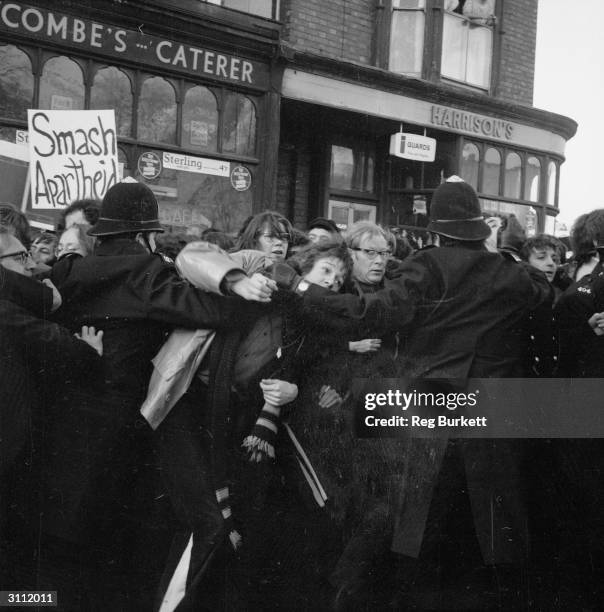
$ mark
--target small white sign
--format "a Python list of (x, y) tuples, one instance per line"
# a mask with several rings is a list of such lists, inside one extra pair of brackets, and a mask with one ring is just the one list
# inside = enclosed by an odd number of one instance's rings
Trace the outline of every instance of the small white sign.
[(228, 177), (230, 174), (230, 162), (206, 158), (195, 157), (191, 156), (167, 152), (163, 152), (163, 167), (169, 169)]
[(436, 146), (436, 140), (432, 138), (409, 133), (401, 133), (392, 134), (390, 141), (390, 154), (401, 158), (427, 162), (433, 162), (435, 158)]
[(16, 131), (16, 135), (15, 140), (17, 145), (23, 145), (27, 146), (29, 144), (28, 131), (26, 130), (21, 130), (17, 129)]

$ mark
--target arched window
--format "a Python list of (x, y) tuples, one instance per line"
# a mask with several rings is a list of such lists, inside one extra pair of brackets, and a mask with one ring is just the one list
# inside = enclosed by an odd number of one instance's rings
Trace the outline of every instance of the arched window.
[(128, 157), (126, 151), (122, 147), (118, 147), (118, 162), (122, 169), (122, 173), (123, 179), (132, 175), (131, 171)]
[(114, 109), (117, 133), (121, 136), (131, 136), (133, 98), (131, 81), (124, 72), (114, 67), (108, 67), (99, 70), (95, 76), (91, 91), (90, 109)]
[(189, 89), (186, 93), (183, 106), (181, 139), (183, 147), (197, 148), (208, 151), (217, 151), (218, 119), (217, 101), (213, 93), (208, 88), (197, 86)]
[(139, 139), (154, 142), (160, 142), (174, 144), (176, 140), (176, 95), (173, 86), (166, 80), (160, 77), (149, 77), (144, 82), (142, 86), (138, 106), (138, 126), (137, 135)]
[(229, 152), (244, 155), (253, 156), (255, 153), (256, 135), (256, 110), (252, 101), (248, 98), (240, 94), (233, 94), (231, 93), (227, 95), (223, 118), (222, 148), (224, 152)]
[(461, 177), (476, 190), (478, 190), (478, 173), (480, 158), (480, 153), (478, 147), (472, 143), (466, 143), (463, 148), (462, 157)]
[(482, 191), (487, 194), (495, 195), (499, 195), (499, 186), (501, 170), (501, 153), (496, 149), (492, 148), (488, 148), (485, 153), (483, 181)]
[(520, 155), (514, 152), (509, 152), (506, 158), (505, 167), (504, 190), (504, 197), (519, 199), (521, 195), (521, 160)]
[(45, 63), (40, 81), (39, 109), (65, 110), (79, 110), (84, 109), (85, 90), (82, 70), (76, 62), (64, 56), (51, 58)]
[(536, 202), (539, 200), (539, 193), (540, 181), (541, 165), (539, 159), (531, 156), (532, 157), (528, 157), (525, 172), (524, 198), (531, 201)]
[(34, 80), (31, 63), (27, 54), (13, 45), (1, 45), (0, 50), (0, 116), (17, 119), (27, 119), (27, 109), (33, 107)]
[(557, 166), (555, 162), (550, 161), (548, 165), (547, 172), (547, 196), (546, 200), (547, 204), (554, 206), (555, 205), (556, 189), (557, 170)]

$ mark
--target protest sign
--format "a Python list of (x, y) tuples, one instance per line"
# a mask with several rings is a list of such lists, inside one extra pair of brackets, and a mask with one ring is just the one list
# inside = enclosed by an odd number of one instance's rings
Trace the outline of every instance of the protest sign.
[(28, 122), (30, 157), (31, 196), (33, 209), (60, 209), (67, 206), (75, 200), (85, 198), (101, 199), (109, 187), (118, 181), (117, 137), (113, 110), (84, 110), (78, 111), (28, 110)]

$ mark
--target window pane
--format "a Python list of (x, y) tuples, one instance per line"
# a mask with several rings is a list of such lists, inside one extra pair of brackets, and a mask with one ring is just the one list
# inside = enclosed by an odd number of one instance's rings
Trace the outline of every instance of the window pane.
[(186, 92), (183, 108), (182, 129), (182, 146), (197, 148), (208, 151), (217, 151), (217, 134), (218, 118), (217, 101), (212, 92), (204, 87), (198, 86), (190, 89)]
[(476, 24), (456, 13), (445, 12), (443, 16), (443, 40), (441, 64), (441, 72), (443, 76), (468, 83), (485, 89), (489, 88), (491, 66), (493, 33), (491, 27)]
[(441, 66), (441, 75), (458, 80), (464, 80), (468, 37), (467, 32), (469, 27), (467, 21), (460, 16), (451, 14), (445, 12), (443, 22), (443, 40)]
[(479, 148), (474, 143), (465, 143), (462, 154), (462, 160), (461, 177), (476, 190), (478, 189), (478, 174), (480, 158)]
[(425, 8), (425, 0), (393, 0), (392, 4), (393, 8), (398, 9), (421, 9)]
[(26, 53), (12, 45), (2, 45), (0, 49), (0, 115), (7, 118), (22, 119), (27, 119), (27, 109), (33, 106), (34, 79), (30, 60)]
[(114, 67), (109, 67), (100, 70), (96, 73), (91, 91), (90, 109), (113, 109), (115, 113), (116, 127), (118, 134), (122, 136), (131, 136), (132, 114), (133, 98), (131, 81), (125, 73)]
[(357, 148), (356, 149), (334, 145), (332, 147), (330, 181), (330, 187), (336, 189), (360, 191), (372, 192), (374, 184), (374, 158), (372, 152)]
[(554, 161), (550, 161), (548, 165), (548, 174), (547, 181), (548, 179), (547, 192), (547, 204), (551, 205), (555, 205), (555, 191), (556, 187), (557, 167)]
[(489, 88), (492, 47), (492, 30), (487, 27), (476, 26), (470, 24), (468, 28), (467, 64), (466, 69), (465, 82), (485, 88)]
[(141, 91), (138, 108), (138, 138), (154, 142), (176, 143), (176, 101), (174, 88), (165, 79), (158, 77), (151, 77), (144, 81)]
[(521, 157), (516, 153), (509, 153), (506, 159), (504, 185), (504, 196), (519, 199), (521, 194)]
[(39, 109), (78, 110), (84, 109), (84, 86), (82, 70), (76, 62), (66, 57), (62, 56), (49, 59), (45, 64), (40, 81), (40, 94)]
[(424, 41), (424, 32), (425, 16), (423, 11), (393, 11), (392, 16), (392, 23), (389, 58), (389, 70), (399, 73), (420, 75), (422, 68), (422, 60)]
[(230, 152), (242, 155), (254, 156), (255, 152), (256, 132), (256, 113), (254, 105), (251, 100), (242, 95), (229, 93), (226, 101), (223, 119), (223, 137), (222, 148), (224, 152)]
[(260, 16), (269, 19), (273, 17), (272, 13), (273, 5), (277, 0), (223, 0), (221, 4), (225, 7)]
[(334, 145), (332, 148), (331, 162), (330, 183), (330, 187), (337, 189), (352, 190), (352, 184), (354, 168), (353, 149)]
[(512, 215), (516, 217), (522, 227), (524, 228), (528, 235), (535, 235), (537, 226), (537, 215), (536, 210), (532, 207), (527, 205), (504, 202), (481, 198), (479, 199), (483, 213), (494, 216), (508, 217)]
[(483, 184), (482, 191), (488, 194), (499, 195), (499, 186), (501, 166), (501, 155), (496, 149), (490, 148), (485, 153), (484, 165)]
[(541, 165), (539, 160), (535, 157), (528, 157), (525, 173), (524, 199), (536, 202), (539, 200), (539, 193), (540, 179)]

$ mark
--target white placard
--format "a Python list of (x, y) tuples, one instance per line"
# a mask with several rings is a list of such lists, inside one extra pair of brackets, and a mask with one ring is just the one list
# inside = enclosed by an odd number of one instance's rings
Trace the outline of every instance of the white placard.
[(230, 174), (230, 163), (225, 161), (191, 156), (167, 152), (163, 152), (163, 167), (169, 169), (228, 177)]
[(33, 110), (28, 111), (28, 122), (32, 209), (59, 209), (69, 205), (75, 200), (85, 198), (101, 199), (109, 188), (117, 182), (119, 174), (118, 168), (117, 137), (113, 110), (87, 110), (73, 111)]
[(391, 135), (389, 154), (402, 158), (426, 162), (433, 162), (435, 158), (436, 144), (436, 140), (432, 138), (403, 132)]

